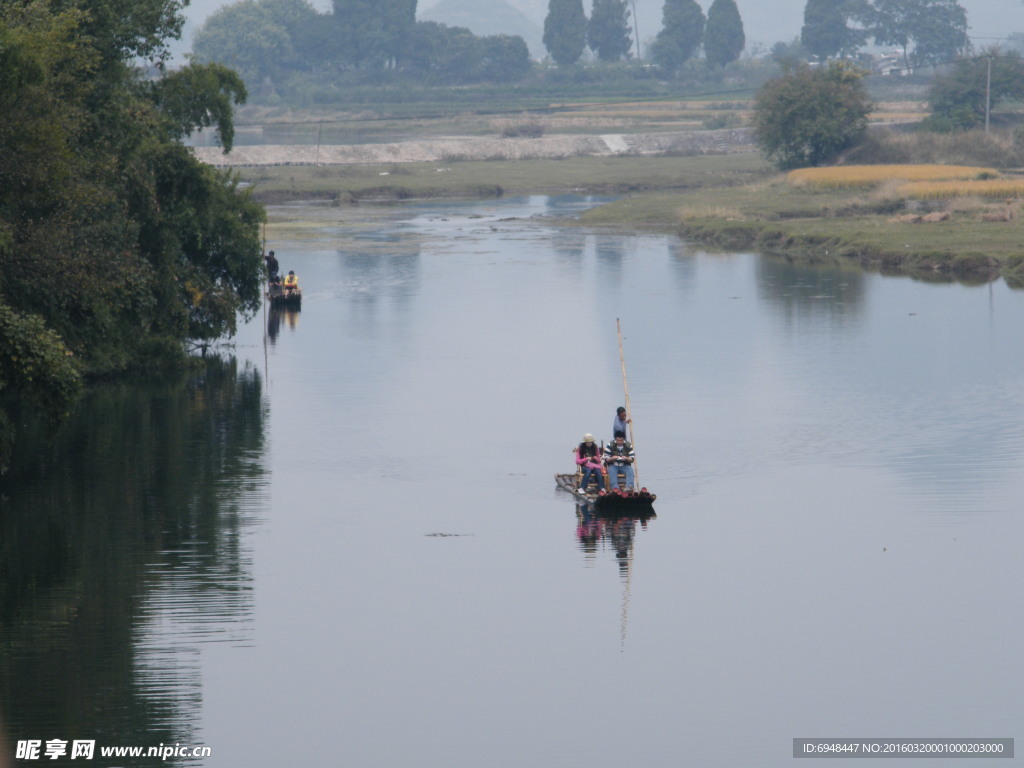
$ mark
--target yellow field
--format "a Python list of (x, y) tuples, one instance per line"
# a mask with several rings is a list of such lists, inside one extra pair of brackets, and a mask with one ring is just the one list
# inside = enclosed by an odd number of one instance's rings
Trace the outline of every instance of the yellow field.
[(904, 184), (898, 188), (897, 193), (903, 196), (923, 200), (939, 200), (968, 197), (1005, 199), (1024, 197), (1024, 179), (988, 179), (990, 180), (936, 181), (923, 181)]
[(958, 180), (974, 179), (983, 174), (987, 175), (998, 176), (996, 169), (977, 167), (944, 165), (868, 165), (866, 166), (841, 166), (799, 169), (790, 172), (787, 179), (792, 183), (798, 185), (808, 185), (838, 188), (868, 187), (887, 180), (904, 180), (909, 182)]

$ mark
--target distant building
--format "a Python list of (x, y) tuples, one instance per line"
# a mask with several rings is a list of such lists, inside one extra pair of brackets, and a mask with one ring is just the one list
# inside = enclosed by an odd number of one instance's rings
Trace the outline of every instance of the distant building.
[(872, 67), (874, 72), (884, 76), (905, 76), (913, 73), (906, 67), (902, 53), (897, 52), (872, 56), (873, 60)]

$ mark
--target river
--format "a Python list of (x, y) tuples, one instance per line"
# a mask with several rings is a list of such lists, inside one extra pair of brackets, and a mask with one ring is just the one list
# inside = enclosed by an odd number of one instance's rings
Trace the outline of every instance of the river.
[[(1, 489), (0, 745), (9, 757), (35, 739), (45, 764), (72, 765), (71, 742), (95, 741), (95, 766), (322, 766), (447, 768), (778, 767), (792, 765), (794, 738), (1013, 737), (1024, 718), (1021, 601), (1024, 477), (1024, 295), (1000, 282), (977, 286), (886, 277), (836, 265), (806, 267), (748, 253), (710, 253), (666, 235), (591, 232), (550, 222), (601, 200), (537, 196), (476, 203), (433, 203), (374, 210), (301, 206), (272, 208), (271, 242), (284, 270), (295, 269), (305, 290), (301, 311), (257, 315), (219, 360), (180, 380), (115, 384), (92, 391), (54, 444), (19, 458)], [(589, 526), (552, 474), (573, 468), (571, 450), (585, 431), (607, 441), (623, 388), (615, 320), (621, 320), (640, 481), (658, 495), (655, 518)], [(209, 757), (103, 757), (100, 746), (209, 747)], [(63, 739), (69, 754), (51, 761), (44, 752)]]

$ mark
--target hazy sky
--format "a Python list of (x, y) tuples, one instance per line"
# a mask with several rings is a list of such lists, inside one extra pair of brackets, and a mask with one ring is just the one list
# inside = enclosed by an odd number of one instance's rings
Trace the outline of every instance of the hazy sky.
[[(806, 0), (736, 0), (743, 21), (748, 44), (760, 43), (767, 48), (779, 40), (788, 41), (799, 35)], [(1020, 0), (960, 0), (961, 5), (967, 10), (971, 37), (976, 47), (987, 45), (1011, 32), (1024, 32), (1024, 2)], [(635, 0), (641, 40), (653, 38), (660, 26), (662, 0)], [(184, 50), (190, 49), (191, 30), (211, 13), (221, 7), (232, 4), (232, 0), (192, 0), (186, 15), (190, 21), (182, 42)], [(506, 0), (542, 26), (548, 0)], [(324, 12), (331, 7), (331, 0), (311, 0), (313, 5)], [(419, 7), (427, 8), (438, 0), (419, 0)], [(706, 11), (712, 0), (697, 0)], [(591, 0), (583, 0), (588, 14)]]

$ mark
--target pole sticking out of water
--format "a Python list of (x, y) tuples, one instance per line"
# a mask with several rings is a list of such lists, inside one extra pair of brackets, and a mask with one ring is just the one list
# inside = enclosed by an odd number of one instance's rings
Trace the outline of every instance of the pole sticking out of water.
[[(620, 319), (616, 319), (621, 368), (623, 380), (626, 413), (627, 415), (627, 427), (629, 431), (629, 440), (635, 452), (636, 446), (631, 414), (631, 409), (626, 370), (624, 359), (622, 337)], [(634, 459), (634, 487), (640, 487), (637, 464)]]
[[(266, 305), (268, 300), (265, 295), (262, 303), (263, 315), (263, 344), (265, 371), (264, 381), (269, 385), (268, 357), (267, 348), (267, 310)], [(262, 223), (262, 256), (265, 260), (266, 252), (266, 222)], [(269, 291), (269, 276), (268, 278), (267, 290)]]

